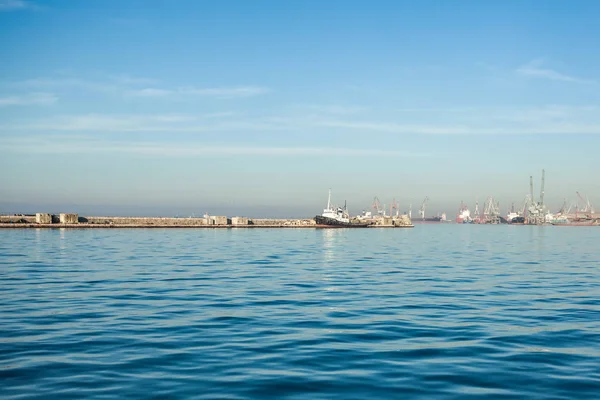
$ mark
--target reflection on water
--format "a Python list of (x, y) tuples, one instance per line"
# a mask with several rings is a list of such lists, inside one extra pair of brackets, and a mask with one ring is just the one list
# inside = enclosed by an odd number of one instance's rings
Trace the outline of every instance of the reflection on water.
[(339, 246), (341, 245), (340, 241), (343, 240), (343, 236), (346, 229), (340, 228), (323, 228), (316, 231), (321, 233), (322, 241), (322, 249), (323, 263), (326, 264), (332, 262), (336, 257), (336, 251), (343, 251), (345, 246)]

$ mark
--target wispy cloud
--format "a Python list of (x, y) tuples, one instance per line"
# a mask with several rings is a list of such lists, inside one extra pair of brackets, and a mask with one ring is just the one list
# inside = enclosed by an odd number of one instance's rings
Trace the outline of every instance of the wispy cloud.
[(132, 96), (147, 97), (163, 97), (168, 96), (173, 94), (174, 92), (169, 90), (154, 88), (143, 88), (145, 89), (141, 89), (131, 90), (127, 92), (127, 93)]
[(377, 117), (368, 113), (350, 114), (325, 114), (300, 112), (292, 106), (292, 112), (275, 115), (266, 115), (225, 110), (218, 112), (199, 114), (177, 113), (151, 114), (103, 114), (57, 115), (42, 118), (21, 120), (12, 118), (0, 125), (0, 133), (19, 133), (30, 134), (38, 132), (73, 133), (96, 133), (103, 136), (126, 133), (152, 133), (160, 135), (172, 135), (194, 133), (230, 133), (236, 135), (248, 134), (257, 135), (269, 134), (294, 135), (310, 131), (323, 136), (344, 134), (368, 137), (373, 134), (398, 135), (512, 135), (541, 134), (600, 134), (600, 105), (567, 106), (562, 104), (541, 107), (489, 107), (460, 107), (421, 109), (407, 109), (401, 114), (396, 110), (386, 116)]
[(443, 126), (421, 125), (404, 125), (392, 123), (380, 122), (350, 121), (339, 121), (331, 120), (329, 121), (323, 121), (316, 123), (321, 126), (350, 129), (356, 130), (373, 131), (406, 134), (464, 134), (470, 131), (468, 127), (460, 126)]
[(329, 121), (320, 123), (321, 126), (325, 126), (348, 129), (367, 132), (384, 132), (392, 134), (405, 135), (415, 134), (426, 135), (503, 135), (507, 136), (516, 135), (547, 134), (600, 134), (600, 121), (584, 123), (580, 123), (571, 121), (565, 121), (558, 123), (550, 121), (545, 123), (522, 124), (498, 127), (487, 125), (477, 125), (451, 126), (440, 125), (436, 126), (430, 125), (403, 125), (387, 123), (369, 122), (359, 122)]
[(264, 124), (256, 127), (252, 127), (259, 122), (243, 121), (235, 121), (229, 122), (233, 112), (221, 112), (195, 115), (169, 114), (143, 114), (139, 115), (115, 114), (61, 115), (21, 124), (17, 123), (0, 126), (0, 131), (33, 131), (78, 132), (100, 132), (108, 134), (113, 133), (136, 132), (148, 133), (152, 132), (185, 133), (201, 132), (222, 130), (243, 129), (248, 130), (265, 128)]
[(596, 84), (597, 82), (593, 80), (579, 78), (561, 73), (551, 69), (543, 67), (543, 60), (539, 59), (530, 62), (518, 68), (516, 71), (519, 75), (538, 78), (582, 84)]
[(29, 94), (0, 97), (0, 107), (9, 106), (36, 105), (50, 105), (55, 103), (59, 99), (56, 95), (49, 93), (31, 93)]
[(153, 84), (157, 83), (157, 80), (148, 78), (141, 77), (137, 77), (125, 74), (121, 74), (117, 75), (110, 75), (109, 78), (114, 81), (121, 84), (128, 85), (144, 85)]
[(170, 143), (107, 141), (87, 140), (76, 137), (58, 137), (39, 137), (0, 139), (0, 144), (3, 150), (15, 153), (38, 154), (87, 154), (94, 153), (127, 154), (145, 156), (183, 157), (188, 156), (272, 156), (276, 157), (303, 156), (316, 156), (328, 157), (333, 155), (338, 156), (382, 156), (405, 157), (426, 157), (430, 154), (397, 150), (370, 148), (300, 147), (240, 146), (223, 146), (207, 145), (200, 143), (184, 143), (174, 144)]
[(307, 111), (313, 113), (320, 114), (343, 115), (351, 115), (363, 113), (369, 110), (369, 108), (364, 106), (347, 105), (333, 104), (303, 104), (293, 107), (300, 111)]
[(127, 92), (130, 96), (151, 97), (162, 97), (203, 96), (225, 99), (251, 97), (261, 95), (267, 93), (269, 89), (257, 86), (239, 86), (237, 87), (222, 87), (204, 88), (186, 87), (170, 89), (151, 87), (140, 89), (131, 90)]
[(73, 88), (83, 90), (108, 93), (106, 92), (119, 92), (121, 86), (114, 82), (99, 82), (76, 78), (34, 78), (16, 82), (17, 86), (20, 86), (35, 89), (45, 88), (64, 89), (71, 89)]
[(0, 12), (5, 11), (12, 11), (24, 9), (35, 9), (38, 7), (33, 3), (28, 1), (22, 0), (0, 0)]
[(71, 77), (49, 78), (37, 78), (24, 80), (15, 83), (19, 86), (30, 88), (48, 88), (77, 89), (95, 92), (108, 93), (132, 97), (155, 98), (167, 98), (182, 99), (194, 96), (227, 99), (252, 97), (267, 93), (271, 90), (265, 87), (248, 85), (225, 87), (196, 87), (192, 86), (174, 87), (145, 86), (157, 83), (154, 79), (134, 77), (127, 75), (111, 75), (105, 80), (91, 80)]

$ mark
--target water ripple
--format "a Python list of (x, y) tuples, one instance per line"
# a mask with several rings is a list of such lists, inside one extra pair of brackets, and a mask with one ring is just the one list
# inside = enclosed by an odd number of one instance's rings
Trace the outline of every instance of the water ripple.
[(17, 399), (55, 396), (61, 398), (141, 398), (156, 397), (212, 399), (287, 398), (293, 399), (472, 398), (596, 399), (600, 390), (600, 250), (600, 228), (559, 229), (532, 227), (429, 225), (407, 230), (309, 230), (303, 229), (203, 230), (151, 229), (37, 230), (0, 230), (0, 376), (4, 398)]

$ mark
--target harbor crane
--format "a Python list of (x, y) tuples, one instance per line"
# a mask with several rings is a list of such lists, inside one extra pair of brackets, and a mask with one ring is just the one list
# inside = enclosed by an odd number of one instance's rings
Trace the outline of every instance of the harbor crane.
[(594, 214), (594, 209), (589, 200), (590, 199), (586, 197), (585, 200), (582, 195), (577, 191), (576, 193), (581, 204), (583, 204), (583, 207), (579, 208), (579, 202), (577, 205), (577, 211), (580, 212)]
[(394, 216), (394, 209), (396, 212), (396, 216), (398, 216), (399, 211), (399, 207), (397, 202), (395, 198), (394, 198), (390, 206), (390, 216)]
[(565, 197), (563, 204), (560, 209), (558, 213), (559, 214), (561, 215), (565, 215), (569, 214), (572, 207), (572, 205), (569, 205), (567, 200)]
[(478, 223), (482, 222), (481, 221), (481, 216), (479, 210), (478, 200), (476, 197), (475, 207), (473, 217), (473, 222)]
[(419, 214), (422, 220), (423, 219), (424, 221), (425, 217), (425, 210), (426, 204), (429, 199), (427, 196), (426, 196), (422, 203), (421, 207), (419, 210)]
[(540, 192), (539, 202), (536, 202), (533, 192), (533, 178), (534, 177), (530, 176), (530, 191), (528, 201), (527, 209), (528, 213), (527, 218), (527, 223), (532, 224), (539, 225), (545, 223), (545, 206), (544, 202), (545, 188), (545, 170), (542, 170), (542, 176)]
[(499, 203), (494, 200), (492, 196), (489, 196), (484, 206), (484, 219), (486, 223), (498, 224), (500, 220), (500, 210)]
[(380, 202), (377, 196), (375, 196), (372, 205), (373, 210), (378, 214), (376, 215), (384, 215), (385, 213), (385, 209), (382, 207)]

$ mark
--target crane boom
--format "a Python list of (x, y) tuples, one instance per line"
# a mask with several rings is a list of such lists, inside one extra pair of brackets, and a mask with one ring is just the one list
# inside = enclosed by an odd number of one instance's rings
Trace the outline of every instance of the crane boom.
[(587, 212), (594, 213), (594, 209), (587, 196), (586, 197), (584, 200), (583, 196), (578, 192), (576, 192), (577, 195), (580, 201), (583, 205), (583, 209), (580, 211), (585, 212)]
[(533, 202), (534, 202), (533, 189), (533, 178), (534, 177), (530, 176), (530, 201)]
[(382, 210), (380, 202), (377, 196), (374, 199), (372, 206), (373, 210), (378, 214), (381, 214), (382, 212)]
[(423, 220), (425, 217), (425, 210), (426, 204), (429, 199), (427, 196), (426, 196), (422, 203), (420, 210), (419, 209), (420, 216)]

